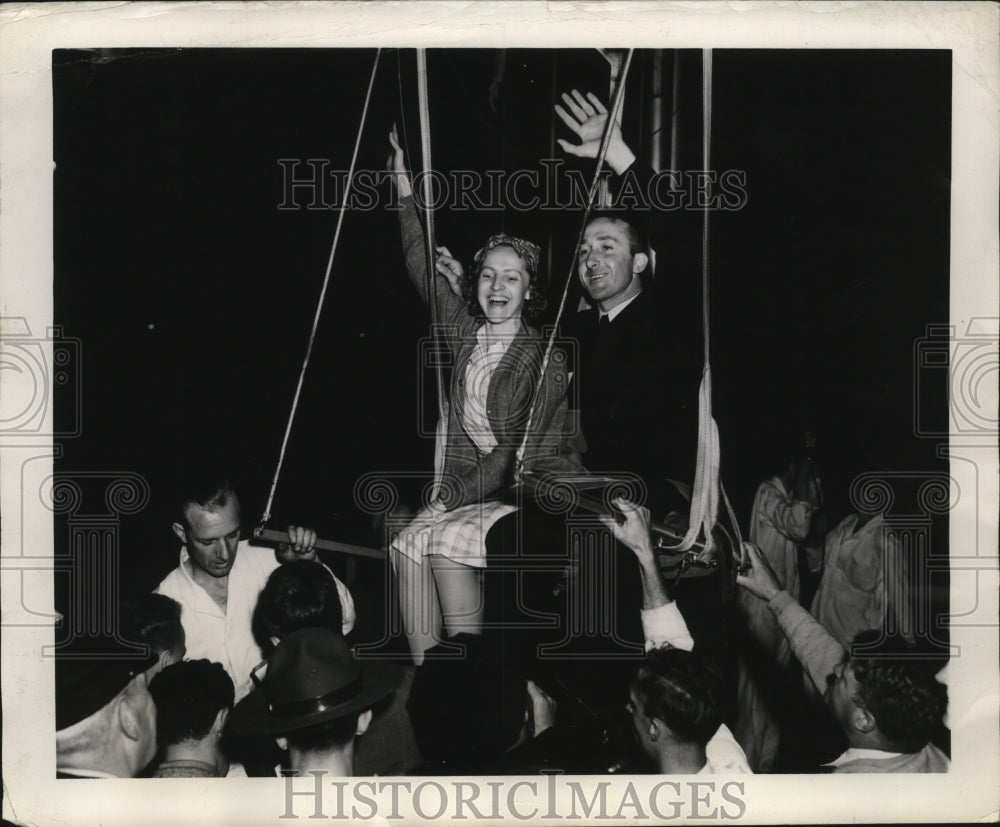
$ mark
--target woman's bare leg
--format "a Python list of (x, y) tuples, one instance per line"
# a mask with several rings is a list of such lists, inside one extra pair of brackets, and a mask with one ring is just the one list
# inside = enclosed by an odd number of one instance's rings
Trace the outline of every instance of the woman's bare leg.
[(483, 594), (482, 573), (480, 569), (455, 562), (441, 555), (430, 555), (427, 559), (431, 562), (440, 602), (440, 609), (446, 635), (450, 637), (462, 633), (481, 634), (485, 616)]
[(442, 611), (429, 558), (414, 560), (392, 548), (390, 552), (397, 579), (401, 619), (415, 665), (422, 665), (426, 651), (441, 642)]

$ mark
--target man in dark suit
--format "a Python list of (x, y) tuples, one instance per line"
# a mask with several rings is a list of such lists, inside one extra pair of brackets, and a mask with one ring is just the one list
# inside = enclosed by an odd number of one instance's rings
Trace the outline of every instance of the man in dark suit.
[[(649, 165), (638, 159), (625, 142), (618, 124), (613, 125), (605, 160), (612, 172), (612, 210), (593, 213), (588, 220), (577, 256), (578, 277), (590, 306), (566, 322), (567, 335), (579, 343), (575, 376), (581, 428), (586, 447), (581, 457), (590, 472), (637, 475), (645, 486), (644, 501), (658, 520), (673, 512), (686, 516), (690, 505), (671, 480), (688, 485), (693, 481), (697, 444), (697, 413), (703, 349), (695, 251), (701, 233), (696, 222), (701, 213), (657, 210), (654, 195), (663, 181)], [(684, 581), (676, 590), (676, 598), (688, 618), (697, 645), (718, 650), (722, 641), (722, 616), (718, 577)], [(574, 91), (555, 106), (556, 113), (576, 135), (580, 143), (559, 139), (562, 150), (578, 157), (597, 158), (609, 113), (596, 97)], [(616, 595), (635, 594), (639, 575), (627, 554), (615, 554)], [(615, 622), (627, 640), (635, 638), (634, 617), (625, 606), (617, 606)], [(657, 256), (657, 279), (652, 278), (652, 250)]]
[(698, 351), (697, 344), (678, 341), (669, 318), (662, 291), (645, 284), (650, 259), (639, 219), (627, 213), (598, 213), (589, 220), (578, 256), (578, 275), (592, 306), (568, 322), (568, 332), (579, 342), (579, 362), (575, 378), (579, 385), (582, 431), (586, 442), (585, 467), (594, 472), (637, 474), (647, 486), (647, 498), (655, 513), (678, 505), (665, 481), (669, 478), (691, 481), (697, 434), (694, 415), (697, 397), (697, 378), (692, 375), (690, 350)]
[[(648, 502), (656, 517), (679, 505), (667, 478), (691, 483), (697, 442), (696, 410), (703, 340), (691, 320), (700, 318), (700, 308), (689, 300), (692, 278), (681, 279), (671, 268), (670, 278), (653, 280), (650, 241), (656, 250), (661, 274), (674, 263), (680, 242), (671, 225), (690, 221), (690, 215), (674, 213), (667, 222), (652, 206), (648, 197), (656, 173), (632, 153), (615, 124), (605, 159), (614, 174), (614, 211), (593, 213), (588, 222), (578, 254), (578, 275), (590, 306), (567, 321), (567, 332), (579, 342), (578, 376), (586, 467), (593, 472), (625, 472), (639, 475), (648, 488)], [(571, 155), (596, 158), (608, 114), (595, 95), (562, 95), (566, 108), (556, 104), (556, 112), (581, 140), (577, 145), (560, 138), (560, 147)], [(685, 254), (682, 269), (687, 272), (689, 256)]]
[[(615, 125), (605, 159), (616, 176), (614, 209), (590, 214), (577, 255), (577, 273), (589, 307), (563, 320), (565, 339), (576, 343), (573, 375), (582, 443), (579, 447), (587, 471), (638, 480), (642, 490), (632, 491), (629, 498), (648, 506), (660, 520), (671, 510), (686, 516), (690, 505), (669, 480), (691, 484), (698, 438), (696, 416), (702, 349), (702, 337), (689, 338), (685, 331), (698, 329), (699, 305), (676, 299), (680, 279), (652, 279), (649, 236), (656, 235), (661, 264), (667, 262), (676, 229), (664, 227), (658, 211), (620, 208), (648, 206), (642, 197), (633, 200), (628, 193), (647, 193), (655, 172), (637, 160)], [(533, 610), (561, 614), (559, 630), (537, 633), (543, 655), (555, 640), (563, 671), (581, 670), (565, 680), (577, 686), (607, 684), (588, 699), (599, 707), (619, 695), (642, 658), (644, 638), (632, 597), (640, 591), (639, 571), (631, 554), (600, 537), (590, 537), (586, 516), (553, 514), (546, 509), (529, 507), (498, 523), (487, 538), (488, 549), (501, 549), (522, 570), (518, 583), (507, 587), (506, 605), (515, 600), (522, 611), (507, 612), (502, 623), (512, 629), (511, 617), (529, 626)], [(599, 100), (574, 93), (555, 109), (581, 142), (558, 141), (565, 152), (582, 157), (597, 157), (607, 115)], [(546, 599), (552, 578), (532, 557), (550, 557), (565, 548), (570, 574), (562, 604)], [(695, 606), (685, 606), (696, 642), (718, 637), (712, 630), (703, 635), (702, 615)], [(679, 592), (678, 603), (700, 603), (704, 585), (677, 590), (699, 592), (688, 601)], [(582, 549), (578, 560), (569, 561), (571, 547)], [(571, 651), (582, 656), (574, 661), (566, 657)], [(593, 670), (594, 659), (600, 659), (603, 668)]]

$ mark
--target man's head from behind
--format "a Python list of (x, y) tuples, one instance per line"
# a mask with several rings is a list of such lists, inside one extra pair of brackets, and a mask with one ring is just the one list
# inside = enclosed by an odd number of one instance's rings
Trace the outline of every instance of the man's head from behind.
[(277, 641), (297, 630), (310, 627), (322, 627), (340, 633), (343, 622), (343, 611), (336, 583), (328, 570), (317, 561), (294, 561), (283, 565), (272, 572), (258, 598), (253, 620), (254, 635), (263, 652), (269, 655)]
[(649, 652), (630, 690), (630, 710), (636, 735), (643, 752), (655, 761), (674, 749), (703, 749), (721, 725), (723, 680), (721, 673), (713, 663), (691, 652), (672, 648), (663, 648)]
[(191, 750), (206, 746), (205, 752), (214, 756), (221, 776), (229, 768), (219, 746), (226, 720), (234, 701), (234, 684), (221, 664), (202, 659), (193, 661), (183, 661), (167, 667), (156, 676), (150, 685), (150, 691), (156, 703), (158, 724), (157, 739), (159, 746), (169, 758), (171, 748), (182, 747)]
[(912, 647), (897, 637), (881, 637), (879, 632), (863, 632), (855, 640), (851, 656), (844, 659), (829, 677), (825, 697), (833, 715), (844, 731), (851, 746), (878, 749), (889, 752), (918, 753), (941, 726), (947, 707), (947, 688), (935, 678), (941, 664), (937, 659), (920, 658)]
[(372, 706), (392, 693), (403, 676), (397, 665), (385, 662), (358, 663), (354, 658), (342, 635), (326, 628), (307, 628), (290, 633), (279, 642), (269, 660), (266, 673), (260, 685), (237, 705), (231, 718), (232, 729), (243, 735), (271, 735), (287, 740), (293, 769), (336, 767), (345, 774), (350, 774), (354, 737), (364, 732), (370, 720)]
[(173, 525), (174, 532), (185, 545), (190, 556), (196, 576), (227, 577), (235, 561), (240, 534), (241, 520), (239, 500), (231, 483), (224, 479), (211, 479), (189, 489), (186, 495), (180, 498), (177, 518)]
[(638, 294), (642, 288), (642, 275), (649, 264), (649, 253), (639, 224), (626, 213), (602, 212), (593, 215), (587, 224), (578, 254), (578, 275), (588, 296), (604, 313)]
[(126, 606), (123, 616), (126, 639), (147, 645), (157, 657), (157, 661), (147, 672), (147, 677), (150, 681), (161, 669), (184, 659), (186, 652), (186, 643), (185, 634), (181, 621), (181, 605), (163, 594), (147, 594), (139, 600)]

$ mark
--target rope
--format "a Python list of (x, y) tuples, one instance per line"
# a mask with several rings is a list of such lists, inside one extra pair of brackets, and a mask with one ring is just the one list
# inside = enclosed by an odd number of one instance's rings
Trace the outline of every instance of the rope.
[[(425, 277), (431, 321), (432, 336), (436, 338), (440, 335), (437, 302), (436, 256), (431, 181), (430, 173), (432, 169), (429, 100), (427, 82), (426, 49), (417, 49), (417, 77), (423, 175), (421, 183), (424, 219), (426, 265)], [(435, 359), (435, 374), (438, 408), (438, 419), (435, 436), (435, 473), (431, 498), (437, 497), (442, 482), (448, 423), (448, 403), (445, 396), (443, 371), (440, 359)]]
[[(688, 530), (684, 538), (677, 548), (682, 551), (690, 549), (703, 531), (706, 555), (714, 545), (712, 531), (717, 520), (720, 485), (719, 480), (720, 445), (717, 424), (712, 415), (709, 300), (710, 296), (710, 268), (709, 251), (710, 206), (706, 205), (703, 213), (702, 232), (702, 312), (704, 347), (704, 361), (703, 376), (699, 392), (699, 414), (697, 459)], [(712, 98), (712, 51), (707, 49), (703, 51), (703, 169), (707, 172), (710, 168)]]
[(376, 53), (366, 95), (361, 119), (355, 143), (343, 199), (339, 213), (334, 237), (329, 255), (324, 279), (316, 309), (305, 355), (298, 379), (297, 385), (281, 446), (277, 465), (262, 518), (258, 530), (262, 529), (270, 519), (272, 506), (290, 435), (302, 389), (307, 368), (314, 344), (322, 310), (332, 271), (332, 266), (337, 248), (353, 180), (353, 176), (381, 52), (380, 47)]
[[(719, 472), (721, 453), (718, 427), (712, 413), (710, 335), (710, 206), (706, 206), (703, 213), (702, 232), (702, 309), (704, 352), (703, 378), (699, 392), (699, 419), (697, 460), (688, 531), (678, 549), (684, 551), (690, 549), (700, 533), (704, 531), (705, 555), (714, 547), (712, 532), (718, 519), (719, 499), (721, 495), (731, 524), (736, 535), (737, 549), (733, 554), (738, 558), (741, 569), (745, 562), (742, 537), (737, 519), (721, 481)], [(706, 173), (710, 170), (712, 127), (712, 49), (705, 49), (703, 54), (703, 168)]]
[[(574, 249), (579, 251), (600, 182), (600, 172), (605, 160), (609, 145), (613, 127), (619, 118), (628, 74), (634, 50), (629, 48), (622, 68), (620, 78), (606, 122), (592, 182), (589, 191), (582, 224), (580, 228)], [(565, 283), (556, 316), (543, 358), (542, 365), (529, 410), (524, 436), (516, 454), (515, 471), (515, 483), (520, 481), (523, 469), (523, 462), (531, 426), (553, 349), (557, 330), (562, 317), (576, 266), (576, 257), (574, 253)]]

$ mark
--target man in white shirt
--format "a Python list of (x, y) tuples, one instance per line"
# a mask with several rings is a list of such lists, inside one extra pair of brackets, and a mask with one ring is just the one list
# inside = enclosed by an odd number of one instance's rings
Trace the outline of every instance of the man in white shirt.
[[(776, 769), (783, 730), (793, 732), (791, 711), (799, 701), (794, 663), (788, 645), (773, 616), (759, 600), (741, 590), (737, 598), (737, 609), (747, 638), (739, 657), (738, 715), (736, 734), (756, 772), (770, 772)], [(800, 586), (798, 547), (807, 540), (819, 504), (811, 464), (794, 458), (794, 447), (788, 444), (777, 461), (782, 470), (759, 485), (751, 514), (749, 539), (759, 547), (784, 589), (797, 600)]]
[(934, 677), (938, 664), (917, 658), (914, 652), (891, 648), (902, 641), (885, 640), (882, 646), (856, 647), (852, 655), (783, 588), (760, 550), (752, 544), (746, 544), (752, 568), (737, 577), (737, 582), (773, 614), (792, 651), (824, 698), (827, 708), (847, 739), (850, 748), (828, 765), (833, 772), (880, 773), (948, 772), (950, 761), (930, 740), (940, 726), (947, 707), (947, 688)]
[[(259, 594), (271, 572), (282, 563), (297, 559), (316, 560), (315, 531), (294, 525), (288, 528), (288, 544), (275, 551), (270, 548), (251, 546), (248, 540), (240, 540), (241, 518), (238, 497), (229, 482), (218, 482), (183, 501), (178, 521), (173, 524), (173, 530), (182, 542), (179, 565), (163, 579), (155, 591), (175, 599), (182, 607), (181, 620), (185, 633), (188, 658), (220, 662), (234, 681), (237, 702), (251, 691), (251, 671), (265, 659), (252, 634), (252, 618)], [(337, 586), (343, 609), (345, 634), (353, 628), (354, 604), (348, 588), (337, 579)]]

